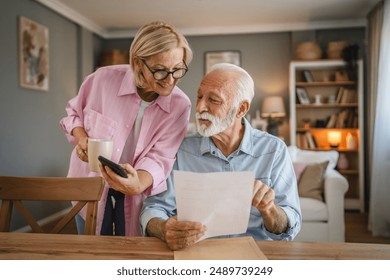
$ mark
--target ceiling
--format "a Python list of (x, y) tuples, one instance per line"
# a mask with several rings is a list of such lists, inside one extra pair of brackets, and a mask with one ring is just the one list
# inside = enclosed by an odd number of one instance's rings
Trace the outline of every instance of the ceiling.
[(137, 29), (143, 24), (157, 20), (162, 20), (173, 24), (186, 35), (206, 35), (269, 32), (348, 27), (365, 26), (366, 22), (366, 15), (379, 0), (245, 0), (35, 0), (91, 31), (96, 33), (105, 38), (127, 38), (134, 35)]

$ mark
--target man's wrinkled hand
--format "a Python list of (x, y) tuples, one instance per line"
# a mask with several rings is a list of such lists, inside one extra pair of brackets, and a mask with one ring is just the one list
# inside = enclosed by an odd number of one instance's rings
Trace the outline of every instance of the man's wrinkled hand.
[(204, 234), (206, 230), (205, 226), (198, 222), (184, 221), (178, 221), (176, 215), (167, 220), (164, 224), (164, 238), (168, 246), (172, 250), (178, 250), (192, 245), (199, 241), (199, 240)]
[(272, 188), (269, 187), (265, 184), (258, 180), (256, 180), (254, 184), (252, 204), (255, 207), (262, 213), (269, 211), (275, 204), (274, 203), (275, 198), (275, 194)]

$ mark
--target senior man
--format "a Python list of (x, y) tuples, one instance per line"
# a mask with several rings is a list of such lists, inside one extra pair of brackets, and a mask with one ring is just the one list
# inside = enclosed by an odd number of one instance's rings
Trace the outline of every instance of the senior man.
[[(296, 179), (291, 161), (286, 146), (282, 140), (267, 133), (254, 129), (244, 117), (248, 111), (254, 95), (254, 81), (245, 70), (232, 64), (222, 63), (214, 65), (209, 74), (204, 77), (198, 90), (196, 108), (196, 121), (199, 134), (185, 138), (180, 146), (173, 169), (182, 171), (201, 172), (254, 171), (255, 177), (252, 205), (248, 227), (246, 233), (228, 236), (234, 237), (247, 235), (259, 240), (292, 240), (300, 230), (301, 224), (301, 214)], [(200, 223), (196, 221), (178, 221), (176, 217), (176, 205), (173, 181), (173, 172), (167, 180), (167, 191), (145, 199), (140, 218), (141, 229), (144, 235), (157, 237), (166, 242), (172, 250), (177, 250), (191, 245), (197, 242), (207, 229)]]

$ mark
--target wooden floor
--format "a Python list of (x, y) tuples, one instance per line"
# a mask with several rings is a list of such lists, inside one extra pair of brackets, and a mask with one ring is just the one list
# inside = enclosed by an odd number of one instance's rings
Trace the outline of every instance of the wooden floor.
[(345, 214), (346, 236), (346, 242), (361, 243), (373, 243), (390, 244), (390, 238), (380, 237), (373, 237), (371, 233), (368, 229), (368, 213), (363, 213), (352, 211), (346, 211)]
[[(346, 237), (346, 242), (359, 243), (373, 243), (390, 244), (390, 238), (380, 237), (373, 237), (371, 233), (368, 229), (368, 213), (362, 213), (354, 211), (345, 211)], [(76, 224), (72, 221), (65, 229), (62, 233), (77, 234)]]

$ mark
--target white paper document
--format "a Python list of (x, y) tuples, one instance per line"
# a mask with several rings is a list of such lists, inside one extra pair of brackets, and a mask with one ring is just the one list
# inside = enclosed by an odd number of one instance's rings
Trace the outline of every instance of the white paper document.
[(194, 221), (199, 222), (206, 226), (207, 230), (202, 239), (221, 235), (238, 234), (246, 232), (249, 220), (250, 211), (253, 192), (254, 176), (254, 172), (226, 172), (204, 173), (198, 173), (183, 171), (174, 171), (174, 183), (176, 195), (176, 200), (178, 216), (178, 221)]

